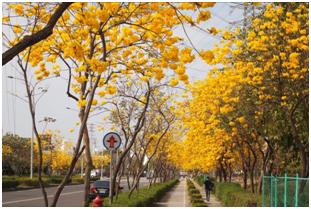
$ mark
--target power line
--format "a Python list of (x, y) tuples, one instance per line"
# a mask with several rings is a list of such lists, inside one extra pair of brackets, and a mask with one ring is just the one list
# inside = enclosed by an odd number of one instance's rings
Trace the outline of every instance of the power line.
[[(16, 97), (15, 95), (12, 99), (13, 101), (13, 107), (12, 105), (13, 111), (13, 131), (15, 136), (16, 132)], [(16, 81), (14, 78), (14, 94), (16, 95)], [(14, 77), (16, 77), (16, 68), (14, 71)]]
[(8, 130), (10, 130), (10, 123), (11, 125), (10, 120), (10, 107), (9, 103), (8, 88), (8, 83), (6, 77), (7, 79), (7, 74), (5, 69), (5, 81), (6, 93), (7, 97), (6, 95), (7, 109), (8, 109), (7, 114)]

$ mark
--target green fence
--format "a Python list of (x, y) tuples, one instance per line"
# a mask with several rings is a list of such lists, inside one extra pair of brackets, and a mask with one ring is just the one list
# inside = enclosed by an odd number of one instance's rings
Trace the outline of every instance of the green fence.
[(262, 206), (265, 207), (309, 207), (309, 178), (299, 178), (297, 173), (296, 177), (290, 177), (285, 174), (283, 177), (277, 176), (263, 176), (262, 193)]

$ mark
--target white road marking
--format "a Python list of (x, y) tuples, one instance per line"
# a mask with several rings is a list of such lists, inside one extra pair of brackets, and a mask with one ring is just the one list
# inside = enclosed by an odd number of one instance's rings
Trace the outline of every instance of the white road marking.
[[(14, 191), (7, 191), (8, 193), (11, 192), (20, 192), (18, 193), (23, 192), (27, 192), (25, 191), (29, 192), (39, 190), (41, 191), (41, 188), (37, 188), (35, 189), (29, 189)], [(65, 188), (68, 188), (78, 186), (84, 185), (82, 184), (77, 184), (75, 185), (66, 185)], [(46, 188), (46, 189), (51, 188), (53, 188), (54, 187), (54, 188), (58, 186), (59, 185), (54, 185), (56, 186), (47, 187)]]
[[(30, 201), (43, 199), (43, 197), (36, 197), (38, 198), (34, 198), (19, 200), (7, 202), (3, 202), (2, 205), (12, 204), (13, 203), (26, 202)], [(71, 192), (63, 193), (59, 196), (64, 196), (78, 193), (82, 193), (84, 191), (74, 191), (76, 192)], [(54, 197), (54, 195), (49, 195), (46, 197), (51, 198), (49, 197)]]

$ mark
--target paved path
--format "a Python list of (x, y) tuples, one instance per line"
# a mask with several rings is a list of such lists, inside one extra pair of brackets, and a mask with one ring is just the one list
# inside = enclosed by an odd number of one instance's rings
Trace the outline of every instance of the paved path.
[(218, 200), (214, 194), (210, 194), (210, 201), (207, 201), (206, 196), (205, 189), (201, 186), (195, 181), (191, 179), (195, 186), (200, 192), (205, 203), (206, 202), (208, 205), (208, 207), (224, 207), (222, 203), (219, 201)]
[(171, 191), (167, 192), (164, 197), (159, 202), (155, 203), (155, 206), (158, 207), (185, 207), (189, 206), (189, 202), (187, 192), (186, 181), (185, 179), (181, 179), (179, 183), (172, 188)]

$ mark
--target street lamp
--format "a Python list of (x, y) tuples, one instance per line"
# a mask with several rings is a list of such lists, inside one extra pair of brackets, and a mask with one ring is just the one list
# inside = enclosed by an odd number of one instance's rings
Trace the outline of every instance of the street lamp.
[(30, 179), (34, 178), (33, 177), (33, 144), (34, 132), (32, 128), (31, 144), (31, 155), (30, 162), (31, 160), (30, 165)]
[[(39, 121), (39, 123), (41, 122), (45, 122), (45, 126), (43, 132), (44, 132), (47, 127), (48, 123), (52, 123), (56, 122), (56, 119), (55, 119), (51, 117), (44, 117), (43, 120)], [(51, 135), (50, 138), (48, 135), (48, 138), (46, 134), (45, 137), (47, 137), (49, 140), (49, 144), (48, 148), (50, 151), (50, 163), (51, 165), (52, 163), (52, 152), (54, 148), (52, 144), (52, 139)], [(48, 172), (50, 176), (52, 169), (50, 164), (50, 166), (49, 168), (50, 168)]]
[[(34, 129), (33, 125), (32, 123), (32, 128), (31, 143), (30, 158), (30, 179), (34, 178), (33, 177), (33, 147)], [(10, 79), (14, 79), (17, 80), (24, 81), (23, 79), (17, 78), (13, 76), (6, 76)], [(25, 101), (24, 99), (23, 101)]]

